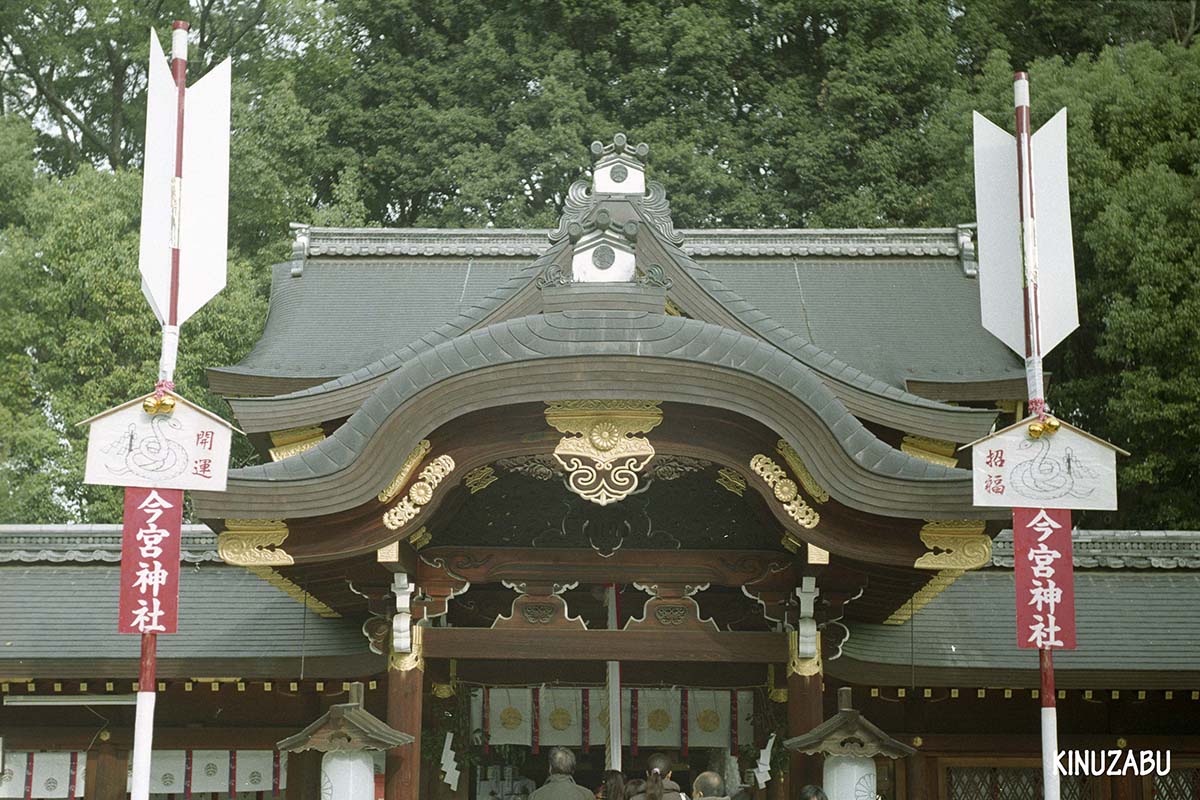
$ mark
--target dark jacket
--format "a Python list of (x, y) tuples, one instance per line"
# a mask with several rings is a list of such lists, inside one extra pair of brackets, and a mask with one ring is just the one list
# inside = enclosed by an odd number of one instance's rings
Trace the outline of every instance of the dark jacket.
[[(684, 795), (681, 793), (679, 785), (671, 780), (667, 779), (663, 781), (663, 800), (683, 800)], [(646, 800), (646, 794), (643, 792), (634, 796), (631, 800)]]
[(575, 783), (574, 778), (568, 775), (552, 774), (543, 786), (535, 790), (530, 796), (530, 800), (594, 800), (593, 792)]

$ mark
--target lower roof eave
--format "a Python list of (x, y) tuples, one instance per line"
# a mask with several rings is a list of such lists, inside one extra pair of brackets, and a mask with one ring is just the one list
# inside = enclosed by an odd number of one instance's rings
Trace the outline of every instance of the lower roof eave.
[[(347, 679), (375, 675), (387, 669), (386, 659), (382, 656), (366, 652), (347, 655), (305, 657), (302, 666), (300, 657), (251, 656), (173, 659), (160, 657), (157, 662), (157, 678), (164, 681), (193, 680), (199, 678), (254, 680), (299, 680), (302, 671), (305, 680), (322, 679)], [(46, 680), (136, 680), (139, 673), (139, 658), (90, 658), (83, 654), (50, 659), (0, 659), (0, 682), (11, 683), (39, 682)], [(45, 693), (41, 686), (38, 693)], [(92, 687), (94, 691), (104, 687)]]
[(272, 397), (295, 393), (324, 383), (338, 376), (318, 375), (314, 376), (274, 375), (249, 372), (234, 368), (211, 367), (206, 369), (209, 391), (226, 398), (235, 397)]
[[(1035, 689), (1041, 686), (1036, 654), (1031, 650), (1032, 669), (1018, 669), (1007, 667), (954, 667), (866, 662), (845, 656), (825, 661), (825, 673), (848, 683), (872, 687), (991, 689)], [(1055, 683), (1058, 690), (1190, 690), (1200, 683), (1200, 664), (1191, 669), (1165, 670), (1127, 670), (1115, 665), (1110, 669), (1073, 670), (1055, 667)]]

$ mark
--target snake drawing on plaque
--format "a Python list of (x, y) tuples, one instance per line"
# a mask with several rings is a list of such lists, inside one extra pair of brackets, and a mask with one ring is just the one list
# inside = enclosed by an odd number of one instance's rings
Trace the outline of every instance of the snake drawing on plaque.
[(1084, 498), (1092, 495), (1096, 489), (1097, 472), (1079, 459), (1071, 447), (1065, 447), (1061, 454), (1051, 452), (1051, 442), (1045, 438), (1022, 442), (1018, 450), (1026, 451), (1033, 447), (1035, 451), (1031, 458), (1015, 462), (1009, 473), (1009, 482), (1015, 492), (1022, 496), (1042, 500), (1053, 500), (1066, 497)]
[(170, 437), (171, 432), (183, 430), (183, 424), (174, 418), (163, 416), (151, 417), (149, 431), (131, 422), (124, 433), (102, 450), (109, 456), (105, 466), (112, 473), (118, 475), (133, 474), (146, 479), (169, 479), (181, 475), (188, 467), (190, 458), (184, 445)]

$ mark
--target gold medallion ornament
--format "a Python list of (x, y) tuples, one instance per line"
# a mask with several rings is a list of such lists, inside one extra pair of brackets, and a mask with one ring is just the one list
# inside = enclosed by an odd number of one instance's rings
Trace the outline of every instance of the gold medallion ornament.
[(651, 711), (647, 718), (647, 723), (649, 728), (657, 732), (665, 731), (671, 723), (671, 718), (669, 713), (660, 707)]
[(429, 462), (409, 489), (407, 496), (383, 514), (383, 524), (391, 530), (398, 530), (419, 514), (420, 508), (432, 500), (435, 489), (455, 469), (455, 461), (448, 455), (442, 455)]
[(784, 511), (800, 526), (809, 529), (815, 528), (820, 519), (819, 513), (805, 502), (799, 494), (797, 485), (788, 475), (785, 469), (765, 454), (757, 454), (750, 460), (750, 468), (756, 474), (771, 488), (776, 499), (783, 504)]
[(560, 707), (555, 707), (551, 712), (549, 716), (549, 720), (552, 727), (558, 731), (564, 731), (570, 726), (572, 719), (571, 713), (567, 709)]
[(647, 438), (635, 434), (648, 432), (662, 422), (662, 412), (657, 401), (572, 400), (548, 402), (545, 414), (548, 423), (565, 435), (555, 447), (554, 456), (567, 473), (568, 488), (582, 497), (601, 506), (620, 501), (638, 489), (641, 470), (655, 457), (655, 450)]
[(818, 504), (830, 501), (830, 494), (819, 485), (796, 451), (786, 440), (781, 439), (777, 442), (776, 449), (777, 453), (781, 455), (803, 488), (813, 499)]
[(523, 720), (523, 715), (516, 707), (509, 706), (502, 711), (499, 717), (502, 727), (508, 730), (513, 730), (520, 726)]
[(720, 724), (720, 716), (718, 712), (712, 709), (704, 709), (698, 716), (697, 725), (702, 731), (710, 733), (716, 731)]

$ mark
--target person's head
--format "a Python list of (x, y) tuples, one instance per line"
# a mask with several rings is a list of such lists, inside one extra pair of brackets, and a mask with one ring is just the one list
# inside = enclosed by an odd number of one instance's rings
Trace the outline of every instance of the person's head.
[(634, 778), (625, 782), (624, 795), (626, 800), (632, 800), (632, 798), (645, 791), (646, 781), (640, 778)]
[(799, 796), (800, 800), (829, 800), (821, 788), (814, 785), (807, 785), (801, 788)]
[(671, 761), (664, 753), (656, 753), (647, 758), (647, 772), (645, 796), (647, 800), (662, 800), (664, 793), (663, 782), (671, 778)]
[(693, 795), (698, 798), (705, 797), (723, 797), (725, 794), (725, 788), (723, 779), (718, 773), (711, 771), (706, 771), (699, 774), (693, 782)]
[(614, 770), (608, 770), (604, 772), (603, 793), (603, 797), (607, 800), (623, 800), (625, 796), (625, 784), (623, 775), (620, 771)]
[(575, 757), (572, 751), (567, 748), (559, 746), (555, 746), (550, 750), (549, 757), (549, 768), (550, 774), (572, 775), (575, 768)]

